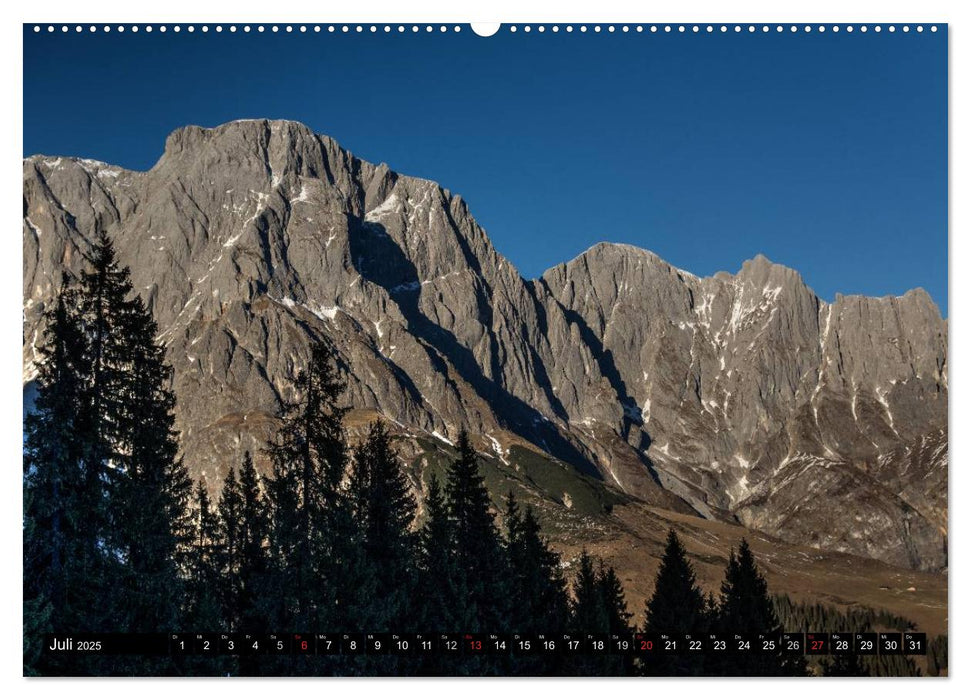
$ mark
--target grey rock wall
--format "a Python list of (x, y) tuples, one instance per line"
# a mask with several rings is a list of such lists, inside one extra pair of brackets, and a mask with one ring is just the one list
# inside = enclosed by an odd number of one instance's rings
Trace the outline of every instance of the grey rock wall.
[(402, 433), (452, 440), (464, 425), (476, 435), (480, 449), (503, 456), (512, 443), (532, 445), (657, 506), (740, 522), (795, 542), (864, 555), (917, 569), (946, 566), (947, 480), (947, 325), (926, 292), (914, 290), (901, 297), (838, 296), (832, 304), (821, 301), (794, 271), (757, 256), (737, 273), (698, 278), (632, 246), (600, 244), (535, 280), (525, 280), (494, 248), (462, 198), (435, 184), (359, 160), (332, 141), (295, 122), (250, 120), (207, 129), (189, 126), (171, 134), (159, 162), (148, 172), (134, 172), (87, 159), (39, 156), (24, 159), (24, 382), (32, 380), (42, 313), (64, 269), (78, 272), (97, 234), (108, 232), (158, 322), (173, 365), (184, 454), (195, 475), (215, 486), (245, 449), (258, 450), (313, 336), (333, 338), (349, 379), (347, 402), (393, 422)]

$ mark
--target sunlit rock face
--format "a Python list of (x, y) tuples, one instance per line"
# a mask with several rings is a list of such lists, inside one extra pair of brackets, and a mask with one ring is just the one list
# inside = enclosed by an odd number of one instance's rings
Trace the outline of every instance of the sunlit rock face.
[(207, 129), (189, 126), (170, 134), (159, 162), (148, 172), (135, 172), (91, 160), (37, 155), (24, 160), (23, 372), (25, 385), (33, 379), (45, 310), (65, 270), (77, 273), (100, 232), (111, 235), (136, 287), (154, 314), (173, 366), (183, 453), (194, 475), (215, 487), (245, 450), (258, 451), (271, 429), (280, 398), (290, 396), (311, 337), (331, 337), (348, 380), (346, 399), (364, 417), (384, 416), (403, 437), (423, 435), (450, 442), (464, 425), (475, 435), (479, 449), (504, 459), (512, 443), (550, 454), (656, 506), (739, 522), (789, 540), (926, 570), (946, 565), (947, 477), (947, 323), (922, 289), (897, 297), (838, 296), (832, 304), (819, 299), (796, 272), (757, 256), (736, 273), (700, 278), (673, 267), (646, 250), (602, 243), (534, 280), (525, 280), (493, 246), (462, 198), (435, 184), (359, 160), (328, 138), (294, 122), (250, 120)]

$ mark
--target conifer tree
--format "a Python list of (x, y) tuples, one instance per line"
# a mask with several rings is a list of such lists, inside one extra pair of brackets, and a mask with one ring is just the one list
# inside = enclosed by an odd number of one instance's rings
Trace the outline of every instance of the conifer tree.
[(261, 592), (271, 595), (271, 591), (266, 586), (268, 582), (268, 564), (267, 543), (269, 535), (269, 516), (260, 478), (249, 452), (246, 452), (240, 469), (239, 481), (241, 518), (238, 533), (238, 600), (230, 614), (238, 623), (238, 632), (257, 633), (269, 628), (269, 622), (263, 615), (259, 600)]
[[(585, 550), (580, 555), (572, 586), (573, 600), (570, 616), (570, 632), (577, 635), (592, 635), (629, 637), (631, 633), (630, 622), (631, 616), (627, 609), (622, 585), (614, 570), (601, 560), (597, 564)], [(609, 654), (587, 656), (580, 659), (574, 668), (568, 670), (578, 675), (630, 675), (633, 670), (632, 658)]]
[[(769, 635), (776, 638), (782, 631), (767, 589), (767, 584), (757, 567), (753, 554), (747, 541), (742, 539), (737, 553), (731, 552), (721, 591), (721, 596), (716, 624), (719, 631), (726, 636), (737, 633)], [(781, 649), (772, 652), (739, 655), (723, 666), (722, 671), (734, 675), (756, 676), (805, 675), (805, 662), (802, 656), (783, 655)]]
[(705, 602), (701, 591), (697, 585), (693, 568), (687, 559), (685, 550), (673, 528), (669, 531), (665, 549), (656, 577), (654, 591), (651, 598), (647, 601), (645, 615), (645, 632), (649, 634), (668, 633), (678, 635), (689, 633), (702, 634), (705, 630)]
[(227, 631), (236, 631), (238, 627), (241, 597), (240, 565), (243, 536), (245, 525), (243, 518), (243, 495), (235, 469), (231, 468), (224, 481), (217, 509), (218, 538), (221, 544), (219, 570), (222, 581), (220, 598)]
[(174, 395), (171, 389), (171, 367), (164, 362), (164, 348), (156, 343), (158, 328), (139, 296), (133, 295), (129, 270), (118, 265), (111, 240), (103, 234), (94, 247), (91, 270), (82, 274), (80, 300), (82, 324), (88, 343), (87, 371), (90, 394), (85, 463), (89, 493), (102, 485), (107, 496), (105, 546), (113, 552), (109, 560), (117, 570), (111, 589), (113, 594), (107, 607), (113, 616), (111, 628), (131, 632), (150, 632), (177, 627), (181, 598), (181, 582), (177, 555), (192, 529), (187, 518), (191, 483), (180, 459), (174, 427)]
[[(228, 630), (256, 635), (265, 634), (267, 630), (280, 629), (278, 620), (284, 619), (286, 600), (279, 586), (285, 582), (280, 562), (271, 556), (274, 549), (271, 545), (271, 501), (264, 490), (264, 481), (257, 472), (251, 455), (247, 450), (240, 465), (238, 479), (234, 479), (232, 473), (227, 477), (219, 510), (222, 536), (227, 542), (224, 559), (226, 575), (224, 610)], [(248, 676), (285, 673), (286, 666), (256, 655), (241, 655), (238, 660), (238, 673)], [(229, 539), (236, 537), (235, 554), (235, 566), (230, 566)], [(230, 523), (231, 513), (238, 508), (239, 514), (235, 527)]]
[(568, 604), (563, 576), (560, 571), (558, 555), (551, 550), (540, 535), (540, 527), (530, 507), (522, 514), (511, 491), (507, 496), (506, 507), (507, 546), (509, 579), (508, 594), (515, 603), (511, 608), (507, 623), (510, 629), (529, 634), (554, 634), (564, 632), (568, 623)]
[(501, 541), (490, 506), (489, 495), (479, 470), (477, 456), (467, 432), (463, 428), (457, 441), (458, 457), (449, 467), (446, 488), (446, 492), (453, 535), (453, 551), (458, 579), (464, 593), (457, 612), (464, 629), (474, 632), (487, 632), (504, 628), (506, 616), (506, 598), (503, 591), (503, 577)]
[[(607, 565), (601, 560), (598, 569), (598, 577), (597, 584), (603, 604), (610, 633), (619, 637), (626, 638), (632, 634), (631, 615), (627, 608), (623, 586), (613, 567)], [(623, 655), (610, 657), (602, 660), (601, 664), (605, 675), (617, 675), (628, 676), (634, 674), (634, 660), (632, 656)]]
[(572, 585), (573, 599), (571, 610), (571, 631), (576, 634), (610, 634), (610, 623), (599, 585), (593, 559), (585, 549), (577, 560), (577, 571)]
[(337, 371), (329, 344), (314, 340), (311, 345), (310, 360), (306, 369), (300, 371), (295, 382), (297, 400), (284, 403), (280, 416), (281, 426), (267, 451), (273, 463), (273, 472), (267, 492), (273, 512), (270, 540), (273, 574), (272, 588), (279, 592), (269, 611), (272, 621), (283, 628), (307, 631), (324, 628), (331, 624), (346, 625), (355, 619), (368, 592), (361, 588), (368, 583), (363, 576), (359, 534), (355, 529), (349, 500), (339, 487), (345, 474), (347, 453), (342, 421), (347, 409), (337, 403), (345, 385)]
[(223, 543), (218, 513), (213, 507), (205, 485), (200, 480), (195, 491), (195, 504), (192, 510), (195, 533), (189, 557), (189, 612), (187, 618), (188, 629), (196, 631), (213, 631), (223, 629), (220, 599), (226, 583), (222, 575)]
[(771, 600), (768, 595), (767, 584), (758, 570), (748, 542), (743, 538), (737, 552), (733, 551), (730, 555), (725, 577), (721, 587), (720, 621), (723, 626), (737, 632), (748, 633), (766, 632), (777, 628), (779, 624)]
[(50, 634), (52, 606), (48, 599), (41, 595), (24, 600), (23, 609), (23, 673), (24, 677), (41, 675), (50, 668), (43, 657), (44, 634)]
[[(35, 606), (53, 628), (79, 632), (148, 632), (178, 628), (182, 597), (180, 558), (192, 531), (187, 508), (191, 483), (177, 455), (170, 368), (164, 363), (164, 348), (156, 344), (157, 327), (139, 297), (133, 294), (128, 269), (118, 265), (110, 239), (102, 235), (93, 247), (90, 269), (81, 274), (79, 285), (65, 283), (49, 318), (35, 414), (25, 420), (25, 532), (33, 533), (25, 544), (25, 577), (50, 588), (41, 592), (51, 604)], [(104, 662), (96, 659), (75, 665), (74, 672), (95, 672)], [(48, 571), (46, 576), (31, 574), (32, 566)], [(24, 593), (31, 596), (29, 582)]]
[[(268, 533), (268, 568), (260, 583), (260, 591), (256, 598), (258, 609), (256, 617), (264, 621), (269, 629), (302, 629), (305, 624), (298, 624), (297, 620), (309, 620), (315, 612), (308, 610), (310, 592), (305, 590), (298, 600), (297, 592), (316, 580), (317, 588), (329, 585), (331, 581), (315, 575), (317, 568), (307, 559), (300, 543), (307, 536), (301, 529), (303, 522), (300, 510), (302, 506), (297, 468), (275, 457), (273, 461), (272, 472), (267, 480), (266, 497), (270, 510)], [(323, 548), (319, 540), (322, 534), (318, 529), (316, 545), (318, 551)], [(315, 598), (324, 596), (313, 591)]]
[(24, 600), (34, 612), (31, 623), (43, 627), (42, 632), (95, 631), (99, 624), (95, 603), (107, 582), (98, 550), (99, 531), (95, 526), (104, 507), (101, 491), (87, 492), (83, 461), (87, 392), (85, 384), (85, 340), (76, 315), (76, 290), (65, 274), (53, 307), (45, 315), (46, 326), (43, 346), (39, 348), (37, 391), (33, 409), (25, 418), (24, 469)]
[(461, 629), (461, 623), (458, 616), (462, 591), (458, 582), (448, 505), (437, 476), (433, 473), (430, 478), (425, 502), (426, 518), (419, 532), (418, 571), (418, 582), (413, 599), (420, 611), (420, 623), (426, 632), (446, 632)]
[[(505, 529), (505, 548), (506, 588), (511, 599), (516, 599), (530, 587), (528, 568), (523, 566), (524, 554), (523, 532), (524, 528), (524, 517), (514, 494), (511, 490), (506, 494), (502, 521)], [(529, 604), (517, 604), (510, 607), (506, 623), (508, 629), (525, 633), (535, 633), (534, 629), (526, 629), (533, 620)]]
[[(673, 528), (668, 534), (665, 551), (656, 576), (654, 592), (646, 604), (644, 632), (649, 635), (669, 634), (681, 643), (685, 634), (692, 634), (699, 638), (707, 632), (707, 613), (705, 599), (697, 585), (694, 571), (687, 559), (684, 548)], [(700, 675), (703, 671), (702, 655), (682, 654), (658, 655), (650, 664), (645, 663), (643, 667), (646, 673), (653, 675)]]
[[(34, 494), (24, 486), (24, 510), (25, 514), (23, 527), (24, 547), (23, 634), (23, 676), (41, 675), (49, 668), (43, 657), (44, 634), (52, 633), (51, 619), (53, 608), (49, 586), (37, 585), (40, 581), (33, 581), (30, 577), (44, 574), (50, 569), (49, 562), (35, 559), (36, 555), (28, 553), (28, 548), (35, 543), (38, 517), (31, 515), (31, 501)], [(37, 547), (35, 552), (41, 548)]]
[[(66, 550), (53, 551), (51, 561), (62, 574), (52, 577), (63, 592), (52, 591), (54, 599), (89, 596), (89, 601), (78, 600), (52, 612), (52, 625), (70, 625), (73, 630), (144, 632), (176, 627), (181, 598), (178, 556), (180, 543), (189, 535), (187, 510), (190, 482), (177, 456), (170, 369), (164, 362), (164, 349), (156, 344), (157, 328), (139, 297), (133, 295), (128, 269), (118, 266), (111, 241), (103, 234), (92, 249), (91, 269), (82, 273), (79, 286), (64, 289), (50, 322), (53, 334), (41, 372), (37, 419), (27, 419), (26, 478), (37, 482), (39, 496), (58, 490), (61, 507), (49, 512), (49, 525), (65, 535), (72, 529), (81, 534), (76, 538), (36, 536), (35, 542), (76, 543), (69, 557), (71, 571), (64, 568)], [(41, 515), (51, 502), (44, 496), (30, 501)], [(52, 469), (48, 457), (56, 454), (60, 465)]]
[(401, 631), (409, 622), (408, 605), (414, 583), (413, 570), (415, 551), (415, 536), (410, 529), (415, 517), (416, 505), (407, 481), (391, 445), (390, 436), (383, 424), (376, 422), (370, 428), (366, 438), (354, 451), (354, 468), (350, 488), (356, 523), (362, 534), (363, 551), (374, 582), (374, 595), (371, 604), (373, 630), (380, 632)]
[(91, 261), (92, 269), (82, 272), (80, 302), (85, 334), (88, 339), (89, 384), (92, 388), (90, 414), (91, 430), (88, 460), (88, 467), (94, 479), (108, 481), (115, 470), (126, 465), (126, 455), (123, 451), (129, 437), (126, 433), (126, 403), (130, 397), (127, 376), (132, 360), (130, 343), (136, 340), (126, 338), (125, 334), (129, 329), (129, 317), (137, 312), (130, 298), (133, 292), (128, 269), (119, 267), (112, 242), (106, 235), (102, 234), (93, 250)]
[(632, 632), (630, 623), (632, 616), (627, 608), (623, 586), (613, 567), (608, 566), (601, 560), (598, 571), (597, 585), (602, 599), (607, 620), (608, 628), (611, 634), (628, 635)]
[[(569, 606), (564, 578), (560, 570), (560, 560), (540, 534), (540, 526), (531, 508), (521, 511), (512, 491), (507, 494), (505, 519), (506, 545), (507, 595), (513, 603), (508, 609), (506, 629), (525, 634), (543, 634), (556, 645), (560, 643), (555, 637), (569, 628)], [(514, 658), (509, 665), (510, 673), (534, 675), (561, 675), (564, 659), (547, 655)]]

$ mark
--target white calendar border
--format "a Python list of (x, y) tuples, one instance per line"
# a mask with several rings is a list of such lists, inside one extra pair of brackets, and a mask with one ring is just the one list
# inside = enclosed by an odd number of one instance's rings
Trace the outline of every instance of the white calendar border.
[[(6, 255), (0, 256), (0, 327), (8, 330), (0, 348), (3, 405), (0, 433), (4, 459), (2, 551), (5, 566), (0, 591), (6, 612), (0, 643), (3, 679), (17, 695), (64, 699), (79, 693), (122, 697), (135, 693), (146, 700), (215, 693), (214, 680), (22, 680), (20, 539), (21, 410), (15, 397), (21, 396), (21, 353), (18, 335), (21, 319), (21, 267), (17, 265), (21, 224), (22, 92), (22, 22), (38, 22), (359, 22), (458, 23), (479, 22), (610, 23), (708, 22), (739, 23), (950, 23), (950, 225), (953, 232), (962, 201), (968, 201), (968, 139), (963, 137), (967, 124), (956, 120), (969, 114), (967, 96), (971, 89), (959, 81), (970, 74), (971, 32), (960, 3), (943, 0), (856, 2), (845, 0), (782, 3), (765, 0), (696, 0), (690, 4), (650, 4), (621, 0), (545, 2), (506, 0), (461, 4), (444, 0), (375, 0), (362, 4), (336, 6), (303, 0), (282, 4), (172, 0), (149, 7), (119, 0), (75, 2), (52, 0), (3, 8), (1, 49), (6, 69), (0, 73), (7, 107), (3, 111), (6, 138), (1, 141)], [(799, 700), (819, 693), (845, 695), (876, 692), (887, 698), (943, 693), (967, 696), (969, 671), (960, 663), (971, 628), (966, 603), (952, 594), (950, 602), (950, 679), (886, 679), (871, 687), (866, 679), (754, 680), (539, 679), (423, 680), (382, 679), (328, 680), (340, 686), (314, 686), (315, 679), (233, 680), (233, 692), (246, 699), (281, 693), (352, 693), (361, 698), (394, 696), (394, 700), (425, 700), (432, 697), (492, 700), (497, 693), (555, 693), (558, 700), (585, 698), (593, 692), (652, 694), (711, 693), (723, 698), (749, 698), (754, 694), (780, 694)], [(969, 419), (969, 382), (964, 379), (971, 331), (964, 308), (971, 297), (971, 274), (949, 275), (949, 368), (952, 426)], [(968, 518), (952, 499), (961, 493), (960, 507), (968, 499), (969, 439), (960, 429), (950, 431), (950, 492), (951, 592), (968, 582), (967, 566)], [(968, 236), (950, 235), (949, 269), (964, 272), (971, 264)], [(595, 683), (614, 684), (602, 690)]]

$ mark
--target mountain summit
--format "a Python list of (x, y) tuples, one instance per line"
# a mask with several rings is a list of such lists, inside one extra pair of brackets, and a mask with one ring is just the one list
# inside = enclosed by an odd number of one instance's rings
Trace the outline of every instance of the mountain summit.
[(817, 297), (796, 272), (758, 255), (737, 273), (698, 278), (632, 245), (600, 244), (533, 280), (524, 280), (472, 217), (464, 200), (430, 181), (406, 176), (356, 158), (331, 139), (292, 121), (246, 120), (211, 128), (185, 127), (168, 136), (163, 155), (150, 171), (137, 172), (78, 158), (33, 156), (23, 161), (24, 384), (33, 379), (43, 310), (51, 301), (62, 270), (79, 271), (98, 234), (107, 232), (158, 322), (174, 373), (185, 462), (214, 487), (246, 449), (258, 450), (273, 425), (272, 415), (304, 360), (309, 337), (332, 338), (349, 382), (346, 398), (360, 421), (382, 415), (409, 441), (431, 437), (446, 445), (466, 425), (482, 451), (507, 464), (512, 447), (557, 459), (631, 497), (665, 509), (741, 523), (792, 542), (879, 559), (898, 566), (932, 569), (946, 565), (947, 421), (947, 324), (922, 289), (897, 297), (838, 296), (830, 305)]

